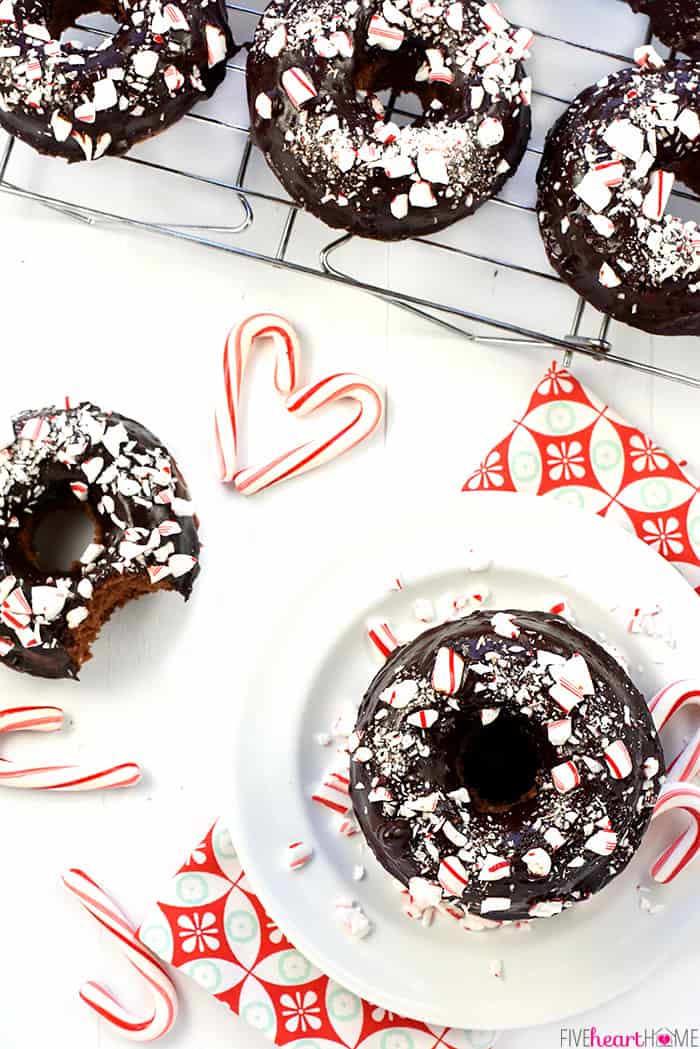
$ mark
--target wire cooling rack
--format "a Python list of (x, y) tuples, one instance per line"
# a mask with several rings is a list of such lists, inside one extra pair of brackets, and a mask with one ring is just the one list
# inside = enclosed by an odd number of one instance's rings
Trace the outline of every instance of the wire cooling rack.
[[(616, 352), (609, 319), (578, 300), (549, 267), (540, 241), (535, 212), (535, 175), (547, 129), (581, 88), (629, 62), (634, 47), (648, 40), (646, 22), (617, 0), (567, 0), (511, 0), (506, 6), (509, 18), (536, 31), (530, 70), (533, 80), (533, 135), (522, 165), (497, 198), (484, 205), (477, 214), (436, 235), (389, 245), (338, 235), (299, 208), (282, 190), (251, 140), (245, 93), (245, 48), (229, 62), (226, 80), (216, 93), (168, 131), (121, 158), (104, 158), (96, 164), (71, 165), (39, 156), (18, 141), (7, 137), (0, 153), (0, 189), (95, 225), (116, 224), (155, 232), (300, 273), (356, 287), (475, 342), (563, 350), (567, 361), (575, 354), (582, 354), (700, 388), (700, 376), (684, 374)], [(233, 34), (238, 43), (251, 39), (260, 9), (227, 2)], [(111, 31), (114, 23), (100, 15), (79, 22), (68, 35), (95, 45)], [(408, 122), (415, 116), (415, 98), (388, 96), (384, 100), (395, 121)], [(674, 213), (700, 218), (700, 200), (682, 191), (674, 193)], [(605, 28), (606, 49), (600, 49), (601, 25)]]

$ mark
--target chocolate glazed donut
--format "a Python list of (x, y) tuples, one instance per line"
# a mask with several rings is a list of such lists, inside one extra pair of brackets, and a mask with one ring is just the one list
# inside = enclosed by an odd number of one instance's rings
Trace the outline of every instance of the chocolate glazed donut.
[[(417, 0), (273, 0), (259, 23), (246, 68), (254, 139), (289, 194), (327, 224), (365, 237), (392, 240), (434, 232), (469, 214), (496, 193), (520, 163), (530, 134), (530, 84), (521, 61), (527, 54), (532, 34), (510, 27), (495, 4)], [(424, 111), (410, 126), (401, 128), (388, 118), (377, 93), (387, 89), (417, 95)]]
[[(72, 161), (95, 160), (106, 154), (117, 155), (174, 123), (199, 100), (210, 95), (224, 78), (226, 58), (235, 51), (222, 0), (181, 0), (163, 5), (157, 0), (0, 0), (0, 126), (42, 153)], [(121, 27), (95, 50), (74, 41), (59, 42), (61, 34), (80, 16), (95, 11), (115, 16)]]
[(429, 629), (392, 653), (364, 696), (349, 744), (351, 795), (360, 826), (380, 865), (407, 887), (416, 906), (437, 906), (474, 928), (489, 922), (551, 917), (602, 888), (627, 866), (646, 831), (664, 774), (664, 762), (656, 731), (644, 699), (611, 653), (556, 615), (528, 611), (482, 612)]
[(686, 61), (663, 64), (657, 55), (651, 58), (661, 68), (653, 68), (646, 53), (643, 68), (624, 68), (585, 90), (568, 108), (548, 134), (537, 178), (539, 223), (547, 255), (556, 272), (584, 298), (602, 312), (652, 334), (700, 335), (700, 230), (696, 222), (682, 220), (665, 210), (675, 178), (700, 191), (700, 99), (700, 65)]
[(636, 12), (648, 15), (653, 33), (665, 44), (695, 58), (700, 58), (700, 7), (696, 0), (627, 0), (630, 7)]

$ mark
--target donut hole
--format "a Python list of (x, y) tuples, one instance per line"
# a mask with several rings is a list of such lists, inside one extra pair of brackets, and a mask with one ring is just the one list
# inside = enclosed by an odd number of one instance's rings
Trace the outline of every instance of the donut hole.
[(538, 787), (538, 777), (541, 770), (556, 764), (555, 755), (543, 729), (523, 715), (501, 711), (495, 720), (485, 725), (474, 717), (467, 725), (458, 757), (457, 776), (461, 784), (469, 790), (474, 809), (487, 812), (502, 812), (535, 797)]
[(432, 101), (437, 98), (445, 105), (446, 97), (443, 85), (416, 81), (416, 75), (425, 58), (417, 52), (403, 56), (365, 54), (363, 61), (358, 62), (355, 71), (354, 88), (357, 95), (361, 97), (365, 94), (377, 96), (385, 106), (385, 120), (393, 120), (399, 124), (408, 124), (423, 117), (427, 112)]
[(77, 505), (74, 497), (72, 505), (60, 504), (34, 515), (31, 532), (31, 551), (38, 567), (49, 575), (66, 574), (71, 572), (88, 545), (96, 540), (95, 522), (82, 505)]
[(74, 29), (76, 21), (81, 17), (92, 14), (99, 14), (110, 16), (114, 21), (114, 29), (123, 21), (123, 13), (117, 3), (109, 0), (56, 0), (52, 5), (50, 18), (48, 22), (48, 29), (53, 39), (60, 40), (65, 31)]

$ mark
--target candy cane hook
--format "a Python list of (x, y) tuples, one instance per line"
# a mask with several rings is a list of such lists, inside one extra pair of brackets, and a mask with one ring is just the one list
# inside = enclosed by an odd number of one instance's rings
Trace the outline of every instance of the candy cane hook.
[[(681, 679), (663, 688), (653, 696), (649, 703), (649, 708), (657, 730), (660, 731), (686, 706), (700, 707), (700, 679)], [(679, 782), (691, 781), (700, 771), (700, 727), (693, 737), (676, 758), (667, 765), (669, 779)]]
[(226, 340), (223, 357), (223, 380), (222, 393), (215, 411), (215, 434), (220, 466), (220, 479), (225, 482), (233, 481), (236, 472), (240, 427), (240, 399), (242, 382), (248, 359), (258, 339), (271, 338), (275, 349), (275, 364), (274, 379), (275, 387), (279, 393), (288, 394), (294, 390), (298, 382), (300, 358), (300, 346), (296, 332), (286, 320), (277, 315), (261, 313), (247, 318), (232, 329)]
[(85, 982), (80, 990), (80, 997), (88, 1006), (127, 1038), (134, 1041), (153, 1041), (163, 1036), (173, 1027), (177, 1014), (178, 1002), (175, 987), (164, 968), (137, 938), (136, 929), (110, 897), (83, 870), (71, 869), (62, 878), (64, 885), (118, 943), (130, 963), (143, 977), (153, 997), (153, 1011), (149, 1017), (140, 1019), (129, 1012), (102, 986), (92, 981)]
[[(141, 779), (140, 767), (133, 763), (125, 763), (105, 768), (77, 765), (40, 766), (21, 764), (0, 758), (0, 786), (19, 788), (72, 792), (131, 786)], [(47, 732), (60, 730), (63, 723), (63, 711), (56, 707), (20, 707), (0, 711), (0, 734), (23, 730)]]
[(663, 851), (652, 866), (650, 874), (656, 881), (665, 884), (673, 880), (695, 857), (700, 849), (700, 788), (691, 784), (671, 781), (663, 786), (656, 803), (652, 817), (652, 821), (670, 810), (683, 809), (690, 818), (690, 825), (674, 842)]
[(283, 453), (265, 463), (252, 466), (238, 471), (233, 478), (237, 490), (246, 495), (251, 495), (283, 480), (312, 470), (349, 451), (374, 433), (381, 421), (384, 409), (383, 398), (378, 388), (366, 378), (350, 373), (338, 373), (308, 385), (287, 397), (286, 408), (291, 413), (302, 418), (333, 402), (346, 398), (356, 401), (357, 409), (353, 418), (338, 429)]

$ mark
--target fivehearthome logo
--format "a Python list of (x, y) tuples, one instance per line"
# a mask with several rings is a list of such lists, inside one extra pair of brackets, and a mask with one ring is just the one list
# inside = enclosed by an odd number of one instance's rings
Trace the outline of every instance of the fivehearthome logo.
[(594, 1026), (577, 1028), (560, 1028), (560, 1049), (700, 1049), (700, 1028), (672, 1028), (668, 1027), (646, 1028), (633, 1031), (603, 1031)]

